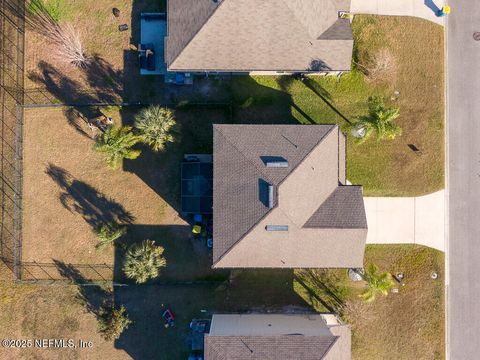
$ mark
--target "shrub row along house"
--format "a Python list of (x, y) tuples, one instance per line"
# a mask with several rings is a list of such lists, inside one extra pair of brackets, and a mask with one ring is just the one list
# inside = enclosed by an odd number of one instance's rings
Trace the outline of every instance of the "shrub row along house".
[(165, 60), (168, 71), (177, 72), (210, 73), (243, 73), (270, 74), (304, 72), (308, 73), (349, 71), (351, 66), (353, 38), (349, 19), (343, 17), (350, 9), (350, 0), (261, 0), (169, 0), (167, 12), (167, 35), (165, 39)]

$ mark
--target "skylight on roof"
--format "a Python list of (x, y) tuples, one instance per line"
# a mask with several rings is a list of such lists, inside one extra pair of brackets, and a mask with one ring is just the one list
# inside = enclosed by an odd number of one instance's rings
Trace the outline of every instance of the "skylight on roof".
[(262, 160), (266, 167), (275, 168), (284, 168), (288, 167), (288, 160), (283, 157), (279, 156), (260, 156), (261, 160)]
[(266, 225), (265, 229), (267, 230), (265, 231), (288, 231), (288, 225)]

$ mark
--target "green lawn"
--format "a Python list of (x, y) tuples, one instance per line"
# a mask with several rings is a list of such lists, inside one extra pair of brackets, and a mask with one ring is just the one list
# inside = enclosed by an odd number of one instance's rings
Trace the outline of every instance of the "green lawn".
[[(236, 122), (281, 123), (336, 123), (343, 126), (366, 112), (368, 96), (382, 95), (389, 106), (399, 106), (401, 115), (397, 120), (404, 133), (392, 141), (378, 141), (372, 139), (360, 145), (350, 139), (348, 143), (348, 179), (355, 184), (363, 184), (366, 196), (412, 196), (430, 193), (442, 189), (444, 185), (444, 140), (443, 31), (441, 27), (423, 20), (411, 18), (356, 16), (353, 25), (355, 41), (355, 63), (368, 64), (379, 51), (386, 48), (392, 54), (395, 63), (394, 72), (385, 74), (370, 82), (360, 70), (362, 65), (354, 66), (354, 70), (340, 77), (309, 77), (303, 82), (290, 76), (277, 76), (233, 77), (231, 88), (236, 109)], [(408, 144), (415, 145), (421, 153), (413, 153)]]

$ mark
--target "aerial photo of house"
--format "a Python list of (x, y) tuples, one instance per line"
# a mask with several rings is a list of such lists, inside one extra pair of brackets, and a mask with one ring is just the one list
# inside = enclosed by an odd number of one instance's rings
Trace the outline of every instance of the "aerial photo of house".
[(477, 65), (480, 8), (462, 0), (241, 0), (0, 0), (0, 149), (1, 153), (0, 302), (0, 359), (321, 360), (477, 360), (480, 349), (475, 337), (480, 323), (476, 277), (479, 271), (476, 187), (478, 183), (478, 102), (474, 98), (480, 79)]

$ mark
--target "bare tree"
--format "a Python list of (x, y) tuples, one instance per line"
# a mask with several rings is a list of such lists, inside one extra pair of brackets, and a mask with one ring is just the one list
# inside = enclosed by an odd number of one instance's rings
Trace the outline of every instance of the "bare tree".
[(89, 58), (84, 52), (80, 36), (71, 24), (60, 25), (52, 16), (49, 11), (45, 6), (42, 0), (30, 0), (27, 5), (27, 9), (25, 18), (27, 24), (31, 29), (47, 38), (55, 47), (55, 54), (61, 61), (72, 64), (78, 67), (83, 67), (87, 66), (89, 62)]

